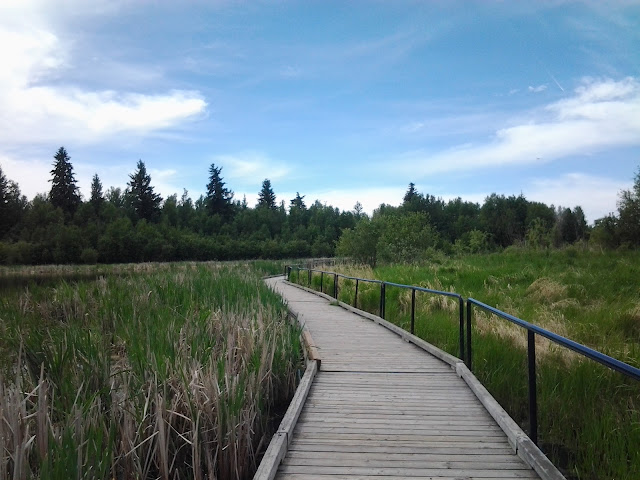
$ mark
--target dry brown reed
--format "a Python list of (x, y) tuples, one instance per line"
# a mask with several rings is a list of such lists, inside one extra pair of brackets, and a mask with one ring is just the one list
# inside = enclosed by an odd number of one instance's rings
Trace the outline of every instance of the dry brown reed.
[[(33, 376), (24, 351), (18, 352), (8, 370), (13, 378), (0, 377), (0, 480), (54, 477), (64, 468), (70, 477), (116, 479), (143, 478), (245, 479), (251, 477), (267, 438), (271, 407), (288, 399), (295, 388), (295, 374), (300, 361), (296, 331), (286, 322), (284, 309), (270, 304), (256, 276), (248, 273), (229, 282), (230, 271), (187, 265), (159, 275), (147, 266), (140, 266), (151, 278), (123, 278), (119, 288), (102, 276), (85, 289), (55, 286), (48, 297), (35, 300), (28, 290), (20, 298), (17, 311), (41, 318), (42, 324), (62, 333), (42, 337), (51, 349), (68, 355), (65, 365), (70, 376), (54, 377), (51, 358), (37, 366), (40, 375)], [(71, 328), (97, 328), (110, 323), (113, 336), (87, 345), (78, 343)], [(209, 291), (211, 281), (224, 292), (217, 308), (204, 312), (211, 299), (197, 299)], [(167, 318), (154, 317), (156, 337), (142, 338), (148, 310)], [(132, 318), (122, 318), (122, 305), (111, 298), (116, 289), (129, 303)], [(61, 410), (63, 387), (76, 389), (69, 409)], [(106, 373), (97, 377), (87, 364), (105, 365)], [(164, 350), (156, 346), (143, 347), (153, 338), (168, 345)], [(196, 345), (205, 337), (210, 348), (203, 350)], [(244, 291), (233, 302), (228, 299), (238, 288)]]

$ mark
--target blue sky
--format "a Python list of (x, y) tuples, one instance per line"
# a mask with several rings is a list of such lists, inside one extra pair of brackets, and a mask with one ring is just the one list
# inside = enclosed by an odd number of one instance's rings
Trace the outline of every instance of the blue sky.
[(615, 210), (619, 190), (629, 188), (640, 163), (640, 1), (601, 2), (311, 1), (59, 1), (3, 0), (0, 4), (0, 59), (0, 166), (28, 197), (48, 191), (52, 157), (61, 144), (70, 154), (82, 194), (88, 197), (91, 175), (98, 173), (104, 186), (124, 187), (139, 158), (145, 162), (155, 188), (164, 196), (187, 189), (194, 199), (204, 192), (210, 163), (223, 167), (222, 176), (238, 198), (254, 204), (263, 179), (270, 178), (278, 200), (290, 201), (298, 190), (310, 204), (314, 200), (349, 210), (359, 200), (369, 213), (381, 203), (399, 204), (410, 181), (423, 193), (480, 202), (490, 193), (523, 194), (529, 199), (570, 207), (582, 205), (590, 222)]

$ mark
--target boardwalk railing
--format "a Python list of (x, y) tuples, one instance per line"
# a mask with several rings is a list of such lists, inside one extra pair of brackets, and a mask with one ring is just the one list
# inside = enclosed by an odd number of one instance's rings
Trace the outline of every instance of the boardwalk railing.
[(472, 298), (466, 298), (466, 317), (464, 313), (464, 298), (457, 293), (434, 290), (416, 286), (348, 276), (334, 272), (313, 269), (298, 265), (289, 265), (284, 268), (287, 280), (291, 281), (293, 272), (297, 274), (296, 282), (300, 284), (300, 271), (307, 272), (307, 286), (312, 287), (312, 274), (317, 273), (321, 274), (320, 288), (325, 293), (323, 287), (324, 277), (332, 278), (333, 282), (330, 295), (338, 300), (339, 278), (355, 280), (356, 286), (354, 308), (357, 308), (358, 286), (360, 282), (380, 284), (380, 301), (379, 316), (385, 319), (386, 287), (389, 286), (412, 290), (411, 323), (411, 333), (414, 334), (415, 314), (415, 292), (423, 292), (457, 298), (459, 302), (459, 358), (464, 361), (468, 368), (472, 371), (472, 351), (471, 347), (473, 307), (481, 309), (527, 330), (528, 388), (529, 416), (529, 437), (537, 446), (538, 440), (535, 335), (540, 335), (561, 346), (599, 363), (630, 378), (640, 381), (640, 369), (535, 325), (490, 306)]
[[(300, 277), (300, 271), (307, 271), (307, 285), (311, 287), (313, 273), (320, 273), (320, 289), (324, 294), (324, 280), (325, 274), (334, 278), (331, 293), (332, 298), (338, 299), (339, 282), (339, 278), (355, 281), (355, 291), (353, 307), (358, 309), (357, 305), (359, 286), (360, 282), (380, 284), (379, 316), (385, 320), (386, 308), (386, 289), (388, 286), (411, 290), (411, 312), (410, 333), (414, 335), (415, 327), (416, 292), (422, 292), (454, 298), (458, 299), (459, 309), (459, 358), (464, 361), (468, 357), (468, 365), (470, 365), (470, 357), (471, 349), (470, 342), (467, 346), (467, 356), (465, 354), (464, 300), (462, 296), (456, 293), (436, 290), (417, 286), (407, 285), (390, 282), (354, 277), (337, 273), (297, 266), (287, 266), (286, 277), (290, 280), (292, 270), (296, 270), (298, 284)], [(467, 335), (469, 343), (471, 336)], [(470, 331), (470, 325), (468, 325), (468, 331)]]

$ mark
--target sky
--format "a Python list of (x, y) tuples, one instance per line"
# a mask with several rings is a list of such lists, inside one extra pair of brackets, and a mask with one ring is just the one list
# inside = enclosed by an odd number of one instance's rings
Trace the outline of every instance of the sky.
[(187, 190), (194, 200), (205, 192), (210, 164), (222, 167), (222, 177), (237, 199), (254, 205), (263, 180), (270, 179), (278, 201), (289, 202), (299, 191), (309, 206), (315, 200), (349, 211), (359, 201), (369, 214), (382, 203), (399, 205), (411, 181), (421, 193), (482, 203), (489, 194), (524, 195), (528, 200), (572, 208), (581, 205), (589, 222), (615, 211), (620, 190), (630, 188), (640, 165), (640, 1), (581, 2), (559, 1), (289, 1), (1, 0), (0, 9), (0, 165), (5, 175), (18, 183), (27, 198), (49, 191), (53, 156), (61, 145), (68, 151), (83, 198), (89, 198), (91, 177), (97, 173), (104, 187), (125, 187), (140, 158), (145, 163), (156, 191), (164, 197)]

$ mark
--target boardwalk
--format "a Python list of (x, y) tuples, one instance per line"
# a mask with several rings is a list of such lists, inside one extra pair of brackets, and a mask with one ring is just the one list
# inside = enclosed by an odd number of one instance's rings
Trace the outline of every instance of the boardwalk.
[(397, 478), (469, 479), (506, 479), (539, 478), (536, 473), (515, 454), (505, 435), (468, 387), (449, 365), (419, 349), (383, 327), (334, 305), (322, 298), (286, 284), (279, 278), (267, 280), (285, 299), (309, 329), (322, 358), (321, 370), (316, 377), (294, 432), (294, 438), (275, 478), (283, 480), (329, 480), (382, 477), (386, 480)]

